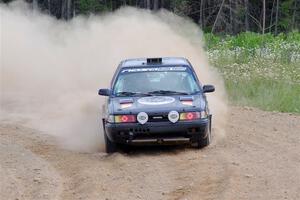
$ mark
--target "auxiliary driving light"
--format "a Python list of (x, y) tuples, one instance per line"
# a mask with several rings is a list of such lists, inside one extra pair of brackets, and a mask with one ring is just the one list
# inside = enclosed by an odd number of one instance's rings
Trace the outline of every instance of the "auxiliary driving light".
[(176, 111), (170, 111), (168, 115), (169, 122), (170, 120), (172, 123), (176, 123), (179, 119), (179, 113)]
[(137, 116), (137, 121), (141, 124), (145, 124), (148, 120), (148, 114), (144, 112), (140, 112)]

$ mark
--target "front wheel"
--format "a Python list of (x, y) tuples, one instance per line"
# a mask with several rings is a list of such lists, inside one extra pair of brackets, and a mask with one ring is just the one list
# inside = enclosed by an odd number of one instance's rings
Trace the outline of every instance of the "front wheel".
[(203, 148), (207, 146), (211, 143), (211, 127), (212, 115), (209, 115), (209, 122), (206, 136), (204, 138), (200, 137), (198, 138), (197, 142), (196, 147), (199, 149)]
[(106, 153), (113, 153), (117, 151), (117, 148), (115, 143), (111, 141), (110, 140), (107, 136), (105, 132), (104, 133), (105, 145), (105, 149)]
[(207, 132), (207, 134), (205, 138), (200, 138), (198, 139), (196, 147), (199, 149), (203, 148), (207, 146), (211, 143), (211, 132), (210, 128)]
[(193, 146), (199, 149), (203, 148), (207, 146), (211, 143), (211, 116), (210, 114), (209, 126), (207, 132), (207, 134), (204, 138), (200, 137), (198, 138), (196, 143)]
[(105, 122), (103, 118), (102, 123), (103, 127), (103, 131), (105, 143), (105, 149), (106, 153), (113, 153), (117, 151), (117, 147), (115, 143), (111, 141), (110, 140), (107, 135), (106, 133), (105, 126)]

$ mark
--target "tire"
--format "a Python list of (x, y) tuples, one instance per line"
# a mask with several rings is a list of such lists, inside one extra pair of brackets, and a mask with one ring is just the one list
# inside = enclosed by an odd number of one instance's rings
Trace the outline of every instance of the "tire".
[(117, 148), (115, 143), (111, 141), (110, 140), (107, 136), (105, 132), (104, 133), (105, 145), (105, 149), (106, 153), (111, 154), (109, 153), (113, 153), (117, 151)]
[(200, 138), (198, 139), (196, 148), (200, 149), (205, 147), (209, 145), (211, 142), (211, 132), (209, 129), (207, 135), (205, 138)]
[(207, 136), (204, 138), (199, 138), (196, 144), (196, 148), (200, 149), (205, 147), (209, 145), (211, 142), (211, 117), (210, 115), (209, 128), (208, 126)]
[(120, 144), (119, 143), (118, 148), (125, 153), (130, 153), (132, 151), (132, 147), (128, 145), (124, 144)]
[(105, 149), (106, 153), (110, 154), (113, 153), (117, 151), (117, 147), (115, 143), (111, 141), (110, 140), (107, 135), (105, 129), (105, 125), (103, 120), (103, 131), (105, 143)]

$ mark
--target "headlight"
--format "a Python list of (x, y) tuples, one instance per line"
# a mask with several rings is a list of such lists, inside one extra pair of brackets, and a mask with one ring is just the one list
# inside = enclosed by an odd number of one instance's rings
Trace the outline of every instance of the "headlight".
[(107, 122), (112, 123), (132, 123), (136, 122), (136, 116), (134, 115), (109, 115), (107, 119)]
[(200, 119), (201, 115), (200, 112), (188, 112), (184, 113), (181, 113), (180, 116), (180, 120), (187, 120), (187, 121), (191, 120)]
[(202, 111), (200, 112), (189, 112), (181, 113), (180, 116), (180, 120), (183, 121), (189, 121), (199, 119), (207, 118), (207, 114), (206, 111)]
[(118, 115), (114, 116), (114, 119), (115, 123), (132, 123), (136, 122), (136, 116), (134, 115)]

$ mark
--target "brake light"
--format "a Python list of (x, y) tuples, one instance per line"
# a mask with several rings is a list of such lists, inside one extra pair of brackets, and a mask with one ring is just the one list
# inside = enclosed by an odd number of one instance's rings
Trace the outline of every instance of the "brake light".
[(181, 113), (180, 116), (180, 120), (185, 120), (189, 121), (191, 120), (200, 119), (201, 117), (201, 116), (200, 112), (187, 112), (185, 113)]
[(135, 115), (119, 115), (115, 116), (115, 122), (118, 123), (131, 123), (136, 122), (136, 118)]

